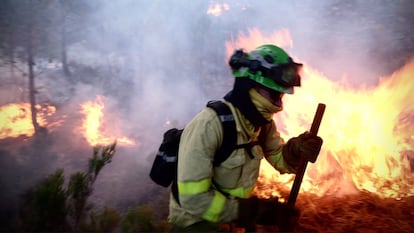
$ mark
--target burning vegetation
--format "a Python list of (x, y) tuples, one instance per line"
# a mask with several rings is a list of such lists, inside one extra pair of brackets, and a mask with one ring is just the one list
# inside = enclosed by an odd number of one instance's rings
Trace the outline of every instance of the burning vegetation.
[[(84, 117), (82, 125), (77, 128), (82, 134), (90, 146), (107, 145), (116, 141), (121, 145), (128, 146), (126, 145), (136, 146), (136, 142), (133, 140), (124, 136), (118, 136), (120, 130), (115, 123), (117, 120), (116, 114), (111, 116), (112, 124), (104, 123), (110, 121), (104, 118), (104, 96), (98, 95), (95, 101), (87, 101), (80, 105), (80, 112)], [(12, 103), (0, 107), (0, 139), (12, 138), (21, 136), (30, 137), (35, 133), (31, 118), (30, 103)], [(49, 130), (52, 130), (63, 123), (65, 116), (60, 116), (60, 119), (53, 121), (49, 121), (56, 112), (56, 107), (44, 104), (46, 105), (36, 105), (37, 113), (37, 120), (40, 126), (45, 127)]]
[[(287, 139), (308, 130), (317, 103), (322, 102), (328, 106), (318, 134), (325, 140), (317, 162), (309, 165), (301, 187), (296, 206), (302, 213), (294, 231), (302, 232), (414, 232), (412, 221), (414, 217), (414, 105), (413, 97), (414, 89), (414, 60), (412, 59), (388, 77), (381, 77), (375, 86), (354, 86), (344, 81), (333, 81), (300, 59), (294, 58), (305, 64), (303, 71), (303, 86), (295, 89), (295, 95), (284, 97), (284, 111), (275, 116), (274, 120), (283, 137)], [(71, 134), (80, 138), (90, 147), (109, 144), (115, 141), (118, 148), (131, 148), (141, 153), (141, 143), (134, 138), (125, 133), (122, 114), (113, 109), (105, 108), (105, 95), (100, 94), (78, 104), (73, 111), (63, 112), (50, 104), (36, 105), (37, 121), (41, 127), (46, 127), (51, 135), (62, 127), (70, 128)], [(31, 116), (30, 103), (19, 102), (0, 105), (0, 143), (13, 139), (15, 144), (35, 136)], [(273, 43), (288, 49), (293, 48), (293, 41), (289, 29), (282, 29), (265, 34), (258, 28), (249, 28), (246, 33), (240, 33), (236, 39), (224, 42), (228, 58), (235, 49), (242, 48), (248, 51), (260, 44)], [(294, 179), (294, 175), (282, 175), (274, 171), (267, 162), (262, 162), (259, 180), (255, 192), (257, 197), (286, 203)], [(207, 9), (207, 14), (217, 17), (232, 10), (229, 4), (214, 3)], [(146, 192), (147, 180), (134, 181), (129, 186), (139, 185)], [(166, 202), (156, 202), (154, 209), (161, 209), (165, 212), (168, 207)], [(149, 194), (146, 200), (153, 198), (153, 194), (166, 196), (167, 190), (157, 191)], [(155, 222), (153, 211), (145, 211), (153, 215), (149, 219), (152, 225)], [(78, 122), (65, 123), (78, 117), (82, 119)], [(143, 134), (153, 134), (152, 129), (146, 129)], [(117, 175), (126, 168), (118, 168)], [(143, 217), (141, 212), (132, 213)], [(153, 227), (146, 231), (161, 229)], [(120, 222), (121, 217), (117, 215), (116, 220)], [(18, 158), (21, 163), (25, 163), (24, 159)], [(0, 152), (7, 151), (5, 146)], [(247, 9), (243, 4), (240, 9)], [(263, 231), (270, 231), (265, 226)], [(138, 122), (144, 125), (148, 122)], [(112, 179), (118, 181), (118, 176)]]
[[(410, 222), (414, 214), (414, 178), (412, 165), (414, 149), (414, 138), (412, 125), (414, 108), (412, 97), (414, 90), (411, 79), (414, 75), (414, 60), (387, 78), (382, 78), (376, 87), (356, 89), (341, 83), (331, 81), (309, 66), (305, 66), (303, 76), (305, 85), (297, 90), (293, 96), (287, 96), (284, 105), (285, 110), (274, 119), (284, 137), (288, 138), (308, 129), (314, 108), (319, 100), (327, 104), (326, 116), (321, 126), (319, 135), (325, 140), (322, 151), (316, 163), (309, 165), (296, 206), (301, 210), (301, 216), (295, 231), (330, 232), (346, 232), (387, 231), (410, 232), (414, 230)], [(109, 144), (116, 140), (120, 146), (138, 146), (134, 140), (124, 136), (115, 122), (116, 113), (105, 112), (104, 96), (98, 95), (95, 101), (86, 101), (80, 105), (80, 114), (84, 116), (79, 130), (90, 146)], [(34, 132), (31, 122), (29, 104), (25, 103), (7, 104), (0, 108), (1, 124), (1, 139), (24, 135), (30, 138)], [(272, 199), (285, 202), (293, 182), (294, 175), (281, 175), (273, 170), (267, 163), (263, 161), (259, 181), (254, 193), (261, 198)], [(285, 30), (276, 32), (269, 37), (263, 36), (258, 29), (252, 29), (249, 36), (241, 34), (238, 40), (226, 44), (228, 53), (239, 47), (250, 49), (256, 44), (276, 42), (285, 46), (293, 46), (289, 32)], [(37, 105), (39, 125), (47, 128), (60, 125), (46, 120), (56, 112), (55, 107), (49, 105), (43, 106)], [(297, 102), (304, 103), (301, 107), (297, 107)]]
[[(103, 96), (98, 95), (95, 102), (91, 101), (87, 101), (81, 105), (82, 112), (85, 116), (81, 129), (86, 139), (90, 145), (105, 145), (110, 143), (115, 140), (121, 145), (128, 145), (133, 146), (137, 144), (133, 140), (123, 136), (118, 136), (114, 135), (114, 132), (119, 131), (118, 127), (112, 127), (108, 126), (111, 130), (112, 135), (106, 135), (109, 133), (105, 132), (106, 127), (103, 126), (104, 118), (104, 105)], [(115, 122), (111, 122), (112, 126), (116, 125)]]
[[(31, 137), (35, 133), (33, 125), (31, 119), (31, 112), (29, 103), (11, 103), (1, 106), (0, 107), (0, 139), (10, 138), (22, 136)], [(47, 118), (55, 113), (56, 109), (55, 107), (50, 105), (46, 105), (42, 106), (38, 104), (36, 106), (37, 112), (38, 110), (37, 120), (40, 126), (51, 126), (53, 125), (47, 122)]]
[[(409, 116), (414, 110), (414, 103), (412, 97), (414, 90), (414, 86), (411, 80), (414, 75), (414, 59), (388, 78), (382, 78), (376, 87), (369, 87), (353, 88), (346, 84), (329, 80), (320, 73), (306, 65), (303, 72), (303, 86), (294, 90), (295, 94), (291, 96), (285, 96), (283, 113), (275, 115), (274, 121), (285, 138), (289, 138), (309, 129), (314, 106), (319, 102), (326, 103), (327, 107), (325, 119), (321, 126), (319, 134), (324, 140), (322, 151), (316, 163), (311, 165), (302, 185), (303, 192), (320, 196), (335, 194), (348, 194), (360, 191), (367, 191), (384, 198), (394, 198), (398, 200), (414, 195), (414, 178), (410, 164), (414, 150), (414, 138), (412, 126), (408, 126)], [(257, 30), (252, 30), (249, 36), (241, 34), (237, 41), (226, 43), (228, 54), (236, 48), (243, 48), (252, 49), (255, 44), (271, 43), (275, 41), (286, 46), (293, 46), (289, 31), (280, 31), (267, 38)], [(272, 183), (273, 180), (288, 189), (291, 185), (293, 178), (289, 175), (280, 175), (263, 162), (260, 183)], [(266, 188), (257, 188), (256, 194), (265, 198), (279, 195), (274, 191), (270, 191)], [(296, 103), (302, 103), (300, 108)]]

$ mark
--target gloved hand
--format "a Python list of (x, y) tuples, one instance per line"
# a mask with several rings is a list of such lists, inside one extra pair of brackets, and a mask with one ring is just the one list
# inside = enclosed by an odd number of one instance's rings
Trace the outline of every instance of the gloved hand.
[(314, 135), (308, 132), (305, 132), (298, 136), (299, 137), (294, 137), (288, 140), (288, 142), (284, 145), (283, 150), (283, 155), (285, 160), (291, 165), (295, 167), (298, 166), (299, 162), (302, 160), (308, 161), (314, 163), (316, 160), (321, 149), (323, 142), (322, 138), (316, 135)]

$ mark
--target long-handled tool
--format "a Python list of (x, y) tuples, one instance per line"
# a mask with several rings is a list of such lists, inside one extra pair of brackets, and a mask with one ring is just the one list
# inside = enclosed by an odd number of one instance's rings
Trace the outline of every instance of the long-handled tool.
[[(295, 176), (294, 182), (291, 190), (287, 204), (288, 209), (289, 208), (293, 208), (295, 204), (300, 188), (306, 169), (308, 161), (301, 161), (301, 163)], [(310, 133), (316, 136), (318, 132), (326, 106), (325, 104), (321, 103), (319, 103), (311, 126)]]
[[(293, 210), (300, 188), (306, 169), (308, 161), (304, 160), (302, 160), (299, 167), (295, 177), (294, 181), (288, 200), (286, 204), (287, 210)], [(311, 126), (310, 133), (314, 135), (317, 135), (325, 110), (326, 105), (322, 103), (319, 103)], [(289, 220), (288, 221), (289, 216), (284, 216), (288, 218), (284, 221), (281, 227), (281, 231), (292, 231), (293, 227), (294, 227)]]

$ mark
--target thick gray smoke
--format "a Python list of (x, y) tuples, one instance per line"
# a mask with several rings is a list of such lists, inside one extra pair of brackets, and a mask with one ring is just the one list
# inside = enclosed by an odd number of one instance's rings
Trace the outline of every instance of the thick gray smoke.
[[(293, 41), (293, 47), (289, 52), (333, 80), (346, 79), (354, 85), (375, 85), (380, 77), (389, 75), (404, 64), (413, 53), (413, 37), (410, 26), (414, 20), (408, 10), (412, 4), (408, 1), (311, 1), (182, 1), (145, 1), (123, 0), (104, 2), (95, 9), (85, 27), (85, 34), (90, 42), (86, 48), (80, 43), (77, 50), (73, 49), (70, 58), (94, 64), (99, 63), (111, 66), (120, 65), (119, 78), (129, 80), (134, 87), (128, 95), (130, 112), (131, 119), (139, 119), (144, 115), (154, 116), (177, 117), (183, 123), (202, 107), (208, 99), (222, 97), (225, 92), (231, 88), (232, 80), (225, 61), (225, 42), (235, 38), (239, 32), (246, 32), (250, 28), (258, 28), (265, 34), (285, 28), (290, 31)], [(206, 13), (210, 5), (225, 3), (229, 6), (226, 11), (223, 7), (221, 15), (215, 16)], [(85, 52), (90, 52), (91, 56), (86, 56)]]
[[(239, 32), (247, 33), (250, 28), (258, 28), (265, 35), (281, 29), (288, 29), (292, 35), (293, 46), (288, 52), (324, 74), (332, 80), (346, 79), (354, 85), (376, 85), (380, 76), (387, 76), (407, 62), (414, 53), (413, 33), (414, 17), (410, 10), (414, 4), (409, 0), (356, 0), (344, 1), (334, 0), (302, 1), (296, 0), (268, 1), (250, 1), (244, 0), (212, 1), (175, 0), (163, 1), (120, 0), (116, 1), (100, 1), (77, 32), (83, 35), (84, 39), (73, 44), (68, 49), (68, 61), (92, 67), (105, 67), (106, 75), (86, 71), (82, 74), (92, 81), (88, 85), (84, 83), (73, 85), (71, 94), (58, 90), (70, 84), (47, 80), (50, 89), (40, 77), (38, 81), (46, 86), (44, 90), (51, 100), (62, 104), (61, 109), (74, 108), (84, 101), (93, 100), (96, 95), (104, 95), (106, 99), (105, 111), (120, 116), (123, 134), (140, 142), (136, 147), (119, 147), (113, 163), (103, 171), (97, 183), (95, 199), (103, 205), (122, 206), (148, 199), (144, 192), (149, 183), (147, 172), (138, 170), (149, 166), (153, 158), (149, 156), (157, 149), (163, 132), (169, 127), (165, 122), (170, 121), (173, 126), (182, 127), (211, 99), (222, 98), (232, 87), (233, 79), (226, 63), (225, 42), (236, 38)], [(226, 3), (229, 7), (218, 16), (207, 14), (210, 5)], [(71, 155), (61, 152), (61, 160), (68, 161)], [(104, 77), (100, 86), (93, 81), (97, 76)], [(72, 110), (59, 110), (71, 117)], [(69, 143), (75, 139), (68, 136)]]
[[(191, 1), (187, 0), (173, 1), (150, 1), (123, 0), (103, 2), (91, 14), (90, 20), (85, 26), (85, 35), (89, 42), (86, 49), (82, 43), (72, 48), (71, 59), (91, 64), (99, 63), (109, 66), (119, 66), (123, 69), (116, 74), (134, 87), (119, 87), (120, 94), (127, 95), (127, 101), (121, 104), (129, 109), (128, 116), (131, 121), (141, 125), (141, 122), (158, 124), (165, 120), (176, 120), (182, 127), (209, 99), (222, 97), (232, 86), (232, 79), (225, 60), (225, 42), (235, 38), (241, 32), (246, 33), (249, 28), (257, 28), (265, 34), (282, 29), (288, 29), (292, 35), (293, 45), (289, 52), (333, 80), (346, 79), (355, 86), (366, 85), (371, 86), (376, 84), (379, 77), (387, 76), (404, 64), (413, 53), (413, 37), (410, 26), (414, 22), (414, 18), (407, 9), (412, 5), (409, 1), (309, 1)], [(227, 3), (228, 9), (221, 8), (221, 14), (216, 16), (206, 13), (210, 6)]]

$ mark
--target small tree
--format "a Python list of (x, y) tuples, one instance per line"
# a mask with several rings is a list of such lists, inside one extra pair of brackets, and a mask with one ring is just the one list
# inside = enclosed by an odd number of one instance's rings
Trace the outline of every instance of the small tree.
[(26, 231), (59, 232), (82, 232), (86, 231), (95, 232), (108, 232), (114, 230), (120, 219), (120, 215), (115, 209), (105, 208), (101, 213), (91, 212), (92, 204), (88, 203), (88, 199), (93, 191), (93, 185), (96, 180), (99, 173), (105, 165), (111, 162), (115, 153), (116, 142), (108, 146), (98, 146), (93, 148), (93, 155), (89, 162), (88, 172), (77, 172), (71, 175), (67, 189), (63, 187), (65, 178), (63, 174), (63, 169), (58, 169), (44, 181), (37, 185), (31, 190), (24, 195), (25, 202), (21, 210), (21, 223), (20, 230)]
[(108, 146), (95, 146), (93, 149), (93, 155), (91, 159), (89, 159), (89, 167), (87, 173), (83, 172), (77, 172), (71, 176), (67, 192), (69, 200), (68, 199), (70, 214), (74, 221), (74, 229), (78, 230), (86, 224), (86, 215), (92, 207), (92, 205), (87, 203), (87, 200), (91, 194), (93, 190), (93, 185), (96, 180), (99, 173), (105, 165), (111, 162), (113, 157), (115, 153), (116, 142)]
[(67, 213), (66, 202), (67, 195), (63, 187), (64, 180), (63, 169), (58, 169), (46, 179), (25, 194), (26, 201), (21, 209), (22, 219), (22, 230), (27, 231), (67, 231), (69, 226), (66, 220)]

